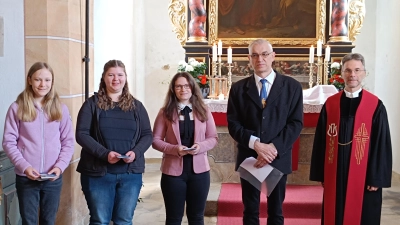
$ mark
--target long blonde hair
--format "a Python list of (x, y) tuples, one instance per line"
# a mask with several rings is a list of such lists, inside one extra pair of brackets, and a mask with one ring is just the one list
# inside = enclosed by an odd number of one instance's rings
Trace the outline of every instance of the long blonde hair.
[(19, 119), (25, 122), (31, 122), (35, 120), (37, 116), (37, 114), (34, 103), (35, 95), (33, 91), (32, 87), (29, 83), (29, 79), (31, 79), (34, 73), (41, 69), (47, 69), (52, 75), (52, 82), (50, 91), (43, 97), (42, 103), (44, 112), (46, 113), (50, 121), (59, 121), (62, 119), (62, 115), (61, 102), (57, 93), (54, 88), (54, 74), (52, 69), (47, 63), (43, 62), (35, 62), (31, 67), (28, 72), (26, 79), (26, 83), (25, 88), (18, 96), (16, 102), (18, 104), (18, 108), (17, 115)]

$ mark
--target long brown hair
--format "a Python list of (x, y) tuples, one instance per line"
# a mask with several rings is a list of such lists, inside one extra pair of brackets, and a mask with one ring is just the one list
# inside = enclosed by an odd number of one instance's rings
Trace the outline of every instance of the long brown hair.
[[(104, 81), (104, 77), (109, 69), (114, 67), (118, 67), (122, 68), (125, 74), (125, 76), (127, 76), (125, 66), (120, 60), (109, 60), (104, 66), (104, 67), (99, 87), (98, 95), (98, 99), (99, 99), (97, 104), (100, 109), (106, 110), (114, 108), (116, 104), (112, 101), (112, 100), (107, 94), (106, 85)], [(135, 108), (134, 101), (134, 97), (130, 94), (127, 81), (126, 81), (122, 91), (122, 93), (119, 97), (119, 102), (117, 103), (120, 108), (124, 111), (130, 111), (134, 109)]]
[(201, 122), (205, 122), (208, 118), (207, 117), (207, 107), (203, 101), (202, 95), (200, 89), (200, 88), (194, 79), (189, 73), (185, 72), (179, 72), (175, 74), (170, 83), (167, 95), (166, 94), (165, 102), (163, 107), (164, 111), (164, 115), (169, 122), (173, 122), (174, 114), (176, 115), (179, 111), (177, 110), (179, 101), (175, 93), (175, 83), (177, 79), (181, 77), (185, 78), (188, 82), (192, 93), (192, 95), (189, 101), (192, 105), (193, 113)]
[(44, 96), (42, 102), (42, 106), (44, 111), (47, 115), (50, 121), (59, 121), (62, 119), (62, 115), (61, 102), (57, 93), (54, 87), (54, 73), (51, 67), (47, 63), (43, 62), (35, 62), (30, 68), (27, 75), (25, 89), (18, 96), (16, 101), (18, 105), (17, 115), (19, 119), (25, 122), (31, 122), (35, 120), (37, 115), (34, 103), (35, 95), (33, 91), (32, 87), (29, 83), (29, 79), (31, 79), (33, 74), (39, 70), (43, 69), (47, 69), (52, 75), (52, 82), (50, 91)]

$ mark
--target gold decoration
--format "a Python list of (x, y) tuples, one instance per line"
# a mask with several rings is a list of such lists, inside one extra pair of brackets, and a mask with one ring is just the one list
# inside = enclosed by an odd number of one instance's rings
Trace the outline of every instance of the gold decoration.
[[(316, 24), (316, 29), (317, 33), (315, 38), (267, 38), (269, 42), (273, 45), (297, 45), (306, 46), (315, 45), (316, 40), (325, 40), (326, 12), (326, 0), (316, 0), (316, 15), (317, 19)], [(209, 45), (217, 42), (218, 24), (218, 0), (209, 0), (209, 9), (208, 13), (209, 17)], [(230, 45), (242, 45), (240, 46), (251, 44), (249, 43), (257, 38), (228, 38), (226, 39), (222, 39), (222, 43)]]
[(187, 30), (186, 21), (186, 13), (187, 5), (185, 0), (171, 0), (171, 1), (168, 7), (168, 14), (170, 19), (173, 26), (173, 32), (177, 34), (176, 35), (177, 39), (180, 41), (181, 45), (184, 45), (186, 41), (186, 28)]
[(331, 164), (333, 163), (334, 155), (334, 150), (336, 146), (335, 145), (335, 138), (338, 134), (337, 129), (337, 125), (334, 123), (330, 123), (327, 131), (327, 135), (331, 138), (329, 138), (329, 145), (328, 156), (328, 160), (329, 164)]
[(356, 142), (356, 147), (355, 156), (357, 161), (357, 165), (359, 165), (365, 154), (365, 145), (369, 138), (369, 135), (367, 130), (365, 127), (365, 123), (362, 123), (360, 127), (358, 128), (356, 133), (354, 136), (354, 138)]
[[(272, 45), (298, 45), (307, 46), (315, 44), (315, 40), (325, 40), (326, 20), (326, 0), (317, 0), (317, 37), (314, 39), (272, 38), (268, 38)], [(187, 9), (187, 0), (171, 0), (168, 8), (168, 12), (173, 28), (173, 32), (176, 33), (176, 37), (180, 41), (181, 45), (185, 45), (187, 38), (187, 23), (186, 19)], [(365, 18), (365, 0), (349, 0), (349, 40), (353, 42), (356, 40), (356, 36), (359, 34)], [(209, 29), (209, 43), (212, 44), (216, 42), (218, 38), (217, 36), (218, 28), (218, 0), (210, 0), (208, 13)], [(224, 44), (239, 45), (247, 45), (255, 38), (240, 38), (238, 39), (233, 39), (223, 40)], [(336, 37), (334, 41), (347, 41), (347, 39), (342, 37)]]
[(366, 11), (365, 4), (365, 0), (350, 0), (349, 3), (349, 37), (350, 41), (354, 42), (356, 40), (356, 36), (359, 34), (362, 27), (365, 16)]

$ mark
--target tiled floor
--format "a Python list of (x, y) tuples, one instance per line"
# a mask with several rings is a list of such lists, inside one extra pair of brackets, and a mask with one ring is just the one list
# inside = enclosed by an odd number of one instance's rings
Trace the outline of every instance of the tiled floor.
[[(144, 186), (142, 189), (140, 196), (142, 198), (143, 202), (138, 203), (133, 221), (135, 225), (164, 225), (165, 217), (164, 205), (159, 183), (161, 174), (159, 170), (160, 163), (146, 163), (146, 171), (144, 174)], [(400, 218), (400, 181), (393, 181), (392, 187), (388, 189), (384, 189), (383, 196), (383, 203), (381, 225), (395, 225), (399, 224)], [(209, 196), (213, 196), (216, 199), (219, 194), (219, 184), (212, 184), (210, 190)], [(205, 217), (205, 225), (215, 225), (217, 222), (217, 217)], [(188, 224), (186, 219), (184, 216), (182, 224)]]

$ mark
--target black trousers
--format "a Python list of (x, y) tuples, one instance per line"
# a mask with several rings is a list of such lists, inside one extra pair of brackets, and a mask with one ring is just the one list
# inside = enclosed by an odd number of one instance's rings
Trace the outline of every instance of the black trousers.
[[(242, 200), (244, 205), (243, 220), (243, 225), (260, 225), (259, 218), (260, 194), (260, 191), (247, 181), (241, 178), (242, 196)], [(267, 200), (267, 210), (268, 216), (267, 221), (267, 225), (284, 225), (283, 209), (282, 211), (283, 202), (285, 198), (287, 176), (285, 173), (282, 177), (270, 195)], [(263, 193), (261, 197), (265, 197)]]
[(166, 213), (166, 225), (181, 225), (184, 212), (185, 203), (186, 201), (186, 212), (189, 225), (204, 225), (204, 214), (206, 202), (210, 186), (210, 175), (209, 171), (199, 174), (194, 173), (190, 162), (184, 158), (184, 169), (182, 175), (178, 176), (173, 176), (162, 174), (161, 181), (161, 188), (164, 200)]

